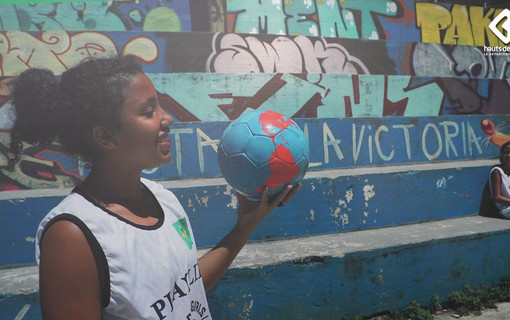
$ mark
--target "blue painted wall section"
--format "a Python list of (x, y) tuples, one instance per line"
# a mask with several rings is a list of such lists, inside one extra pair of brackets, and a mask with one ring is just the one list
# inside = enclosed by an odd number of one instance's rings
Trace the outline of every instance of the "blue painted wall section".
[[(304, 119), (295, 119), (310, 141), (310, 171), (330, 169), (397, 165), (483, 159), (495, 159), (499, 153), (499, 146), (509, 138), (507, 125), (509, 121), (503, 116), (445, 116), (439, 117), (326, 118)], [(223, 121), (209, 122), (180, 122), (173, 124), (170, 134), (172, 158), (172, 163), (157, 168), (144, 170), (144, 177), (156, 180), (207, 178), (221, 176), (217, 160), (217, 147), (223, 131), (229, 122)], [(84, 165), (73, 158), (63, 155), (58, 144), (41, 147), (27, 145), (22, 163), (14, 173), (2, 167), (0, 181), (4, 189), (71, 186), (82, 180), (87, 173)], [(0, 132), (0, 141), (6, 149), (9, 141), (6, 133)], [(32, 170), (31, 166), (37, 166), (37, 171)], [(271, 105), (259, 107), (269, 109)], [(206, 104), (201, 104), (202, 108), (207, 108)]]
[[(398, 172), (383, 174), (363, 174), (335, 177), (310, 178), (303, 180), (302, 195), (283, 209), (279, 209), (269, 216), (253, 234), (251, 240), (269, 240), (382, 227), (424, 221), (428, 221), (477, 214), (480, 202), (480, 186), (484, 185), (490, 168), (483, 167), (470, 168)], [(236, 216), (237, 204), (234, 191), (226, 185), (182, 188), (173, 190), (190, 217), (196, 236), (197, 247), (214, 246), (234, 225)], [(1, 265), (11, 265), (19, 263), (30, 263), (34, 261), (34, 236), (38, 223), (48, 211), (60, 201), (63, 197), (43, 197), (0, 201), (0, 231), (9, 240), (0, 242), (2, 256)], [(420, 181), (420, 187), (416, 186), (416, 181)]]

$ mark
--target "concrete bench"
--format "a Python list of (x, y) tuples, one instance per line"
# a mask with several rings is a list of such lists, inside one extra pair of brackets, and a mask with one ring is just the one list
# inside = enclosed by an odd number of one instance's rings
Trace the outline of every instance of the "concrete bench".
[[(475, 285), (494, 282), (506, 273), (510, 258), (510, 251), (505, 244), (510, 240), (510, 221), (478, 216), (478, 207), (484, 182), (494, 160), (477, 160), (432, 164), (422, 164), (375, 168), (310, 171), (304, 181), (300, 196), (282, 210), (275, 211), (259, 228), (218, 285), (209, 292), (210, 307), (216, 317), (222, 319), (280, 319), (287, 318), (298, 319), (338, 317), (359, 314), (368, 315), (386, 310), (395, 310), (406, 306), (410, 300), (416, 299), (425, 304), (435, 293), (445, 300), (448, 293), (466, 284)], [(177, 194), (184, 206), (191, 201), (196, 201), (198, 195), (216, 194), (215, 200), (189, 207), (189, 212), (202, 255), (216, 242), (216, 238), (231, 227), (235, 219), (231, 195), (221, 178), (184, 181), (167, 181), (162, 183)], [(0, 301), (0, 318), (12, 318), (24, 312), (23, 320), (39, 318), (37, 272), (34, 265), (0, 270), (1, 296), (6, 297)], [(40, 208), (60, 200), (69, 189), (54, 191), (26, 191), (23, 200), (2, 200), (20, 208), (35, 207)], [(33, 257), (33, 239), (28, 239), (26, 226), (14, 246), (28, 264)], [(341, 202), (347, 190), (363, 194), (363, 185), (373, 185), (371, 197), (351, 200), (352, 210)], [(422, 191), (412, 192), (408, 188), (421, 181)], [(232, 211), (218, 213), (216, 209), (228, 207), (227, 203), (232, 204)], [(3, 213), (20, 214), (11, 208)], [(309, 200), (317, 207), (311, 212)], [(423, 191), (433, 185), (428, 195)], [(359, 186), (353, 187), (351, 181), (356, 181)], [(224, 192), (228, 200), (221, 197)]]

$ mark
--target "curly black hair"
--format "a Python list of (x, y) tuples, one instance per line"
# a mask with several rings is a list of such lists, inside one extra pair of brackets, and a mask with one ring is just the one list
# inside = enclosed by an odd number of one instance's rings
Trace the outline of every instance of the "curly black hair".
[(114, 132), (119, 129), (119, 111), (125, 102), (124, 91), (125, 87), (136, 73), (142, 72), (142, 67), (133, 57), (125, 56), (88, 60), (68, 70), (62, 74), (59, 81), (52, 71), (44, 69), (29, 69), (20, 74), (14, 82), (12, 96), (16, 119), (11, 132), (9, 167), (11, 171), (19, 160), (23, 147), (23, 141), (33, 144), (48, 144), (55, 141), (60, 142), (67, 154), (80, 156), (86, 161), (92, 163), (101, 155), (101, 150), (95, 142), (92, 136), (92, 129), (99, 124)]

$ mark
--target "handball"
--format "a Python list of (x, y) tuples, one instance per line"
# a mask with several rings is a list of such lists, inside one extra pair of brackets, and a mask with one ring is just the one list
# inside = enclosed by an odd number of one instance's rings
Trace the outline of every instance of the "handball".
[(309, 162), (309, 147), (308, 142), (303, 132), (293, 120), (277, 112), (265, 110), (266, 111), (256, 111), (244, 114), (229, 124), (222, 135), (218, 148), (218, 163), (224, 178), (231, 187), (253, 201), (260, 201), (264, 187), (268, 187), (268, 195), (270, 199), (277, 195), (280, 191), (288, 185), (295, 185), (302, 180), (308, 168)]

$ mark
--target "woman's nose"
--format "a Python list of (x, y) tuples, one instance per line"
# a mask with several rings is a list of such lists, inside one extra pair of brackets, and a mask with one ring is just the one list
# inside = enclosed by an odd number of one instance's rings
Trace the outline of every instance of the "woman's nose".
[(174, 121), (173, 117), (170, 114), (160, 107), (160, 112), (162, 113), (161, 122), (161, 127), (166, 127), (170, 126), (173, 122)]

